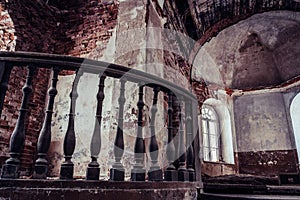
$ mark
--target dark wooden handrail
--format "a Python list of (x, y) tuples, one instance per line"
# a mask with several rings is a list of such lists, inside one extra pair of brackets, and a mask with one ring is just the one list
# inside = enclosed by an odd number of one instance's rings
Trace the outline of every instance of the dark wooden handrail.
[(151, 74), (138, 70), (126, 67), (121, 65), (88, 59), (62, 55), (48, 54), (44, 53), (28, 52), (0, 52), (0, 62), (3, 61), (9, 62), (13, 65), (19, 66), (17, 65), (25, 66), (29, 64), (36, 64), (37, 67), (46, 68), (59, 67), (63, 70), (71, 70), (76, 71), (80, 69), (83, 72), (98, 74), (105, 71), (105, 74), (109, 77), (119, 78), (123, 77), (132, 82), (138, 83), (142, 81), (145, 85), (153, 88), (160, 87), (160, 91), (167, 92), (171, 90), (174, 94), (196, 101), (196, 96), (189, 91), (170, 82), (166, 80)]

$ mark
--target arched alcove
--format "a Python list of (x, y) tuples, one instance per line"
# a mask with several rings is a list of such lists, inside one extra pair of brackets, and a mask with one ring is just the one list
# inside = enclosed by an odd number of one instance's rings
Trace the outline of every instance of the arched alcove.
[(295, 142), (298, 156), (298, 160), (299, 160), (300, 152), (300, 122), (299, 124), (300, 118), (300, 94), (297, 94), (294, 98), (292, 102), (290, 107), (290, 111), (292, 122), (294, 134)]
[[(218, 128), (220, 139), (220, 152), (221, 159), (219, 160), (229, 164), (234, 164), (233, 142), (232, 138), (231, 117), (228, 109), (225, 104), (221, 101), (216, 99), (210, 98), (204, 102), (202, 109), (203, 108), (208, 108), (213, 109), (216, 115), (216, 119), (218, 124)], [(201, 121), (205, 120), (206, 119), (202, 119)], [(203, 131), (203, 126), (202, 129)]]

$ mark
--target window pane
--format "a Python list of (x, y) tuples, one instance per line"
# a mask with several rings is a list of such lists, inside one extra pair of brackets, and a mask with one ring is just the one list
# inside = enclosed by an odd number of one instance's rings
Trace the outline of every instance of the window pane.
[(218, 141), (218, 137), (213, 135), (210, 135), (210, 147), (213, 148), (219, 148)]
[(203, 142), (203, 159), (206, 161), (218, 162), (220, 160), (219, 157), (219, 149), (220, 151), (219, 143), (220, 135), (218, 126), (219, 126), (218, 118), (214, 109), (208, 105), (204, 105), (202, 108), (202, 119), (201, 126), (202, 124)]
[(207, 134), (203, 134), (203, 146), (205, 147), (209, 147), (209, 143), (208, 136)]
[(208, 109), (204, 107), (202, 107), (202, 116), (204, 119), (208, 119), (209, 117), (208, 113)]
[(209, 148), (205, 147), (203, 149), (203, 157), (205, 158), (202, 158), (206, 161), (210, 161), (209, 158)]
[(217, 130), (217, 125), (215, 121), (210, 121), (209, 124), (209, 131), (210, 135), (218, 135)]
[(217, 150), (218, 149), (211, 149), (210, 152), (211, 157), (211, 161), (215, 162), (218, 161), (219, 161)]
[(202, 120), (202, 131), (205, 135), (206, 134), (208, 133), (207, 126), (207, 121), (206, 120)]

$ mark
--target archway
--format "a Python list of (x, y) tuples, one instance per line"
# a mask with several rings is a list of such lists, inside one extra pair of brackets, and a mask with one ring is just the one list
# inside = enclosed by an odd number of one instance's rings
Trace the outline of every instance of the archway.
[(292, 102), (290, 107), (290, 111), (292, 122), (296, 147), (297, 152), (298, 156), (298, 160), (299, 160), (300, 154), (300, 125), (299, 121), (300, 117), (300, 94), (297, 94), (294, 98)]
[[(211, 98), (210, 98), (205, 101), (201, 110), (206, 109), (209, 113), (209, 109), (214, 110), (210, 112), (217, 116), (213, 118), (214, 120), (215, 118), (214, 123), (218, 123), (216, 131), (214, 128), (214, 132), (217, 131), (220, 138), (218, 139), (219, 145), (219, 149), (220, 153), (216, 153), (214, 156), (218, 155), (220, 156), (219, 160), (226, 163), (230, 164), (234, 164), (234, 156), (233, 147), (232, 134), (231, 121), (231, 117), (228, 109), (224, 103), (219, 100)], [(203, 133), (203, 122), (207, 122), (207, 117), (203, 116), (207, 113), (202, 113), (202, 118), (201, 123), (202, 131)], [(216, 160), (215, 158), (214, 161)]]

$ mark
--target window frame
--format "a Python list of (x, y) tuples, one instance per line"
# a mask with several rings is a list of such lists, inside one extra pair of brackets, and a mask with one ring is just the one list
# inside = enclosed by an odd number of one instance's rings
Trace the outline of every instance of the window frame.
[[(220, 129), (220, 122), (218, 114), (215, 109), (211, 105), (203, 104), (201, 108), (201, 129), (203, 140), (202, 144), (203, 146), (203, 161), (208, 162), (215, 162), (213, 163), (223, 162), (222, 153), (222, 139)], [(212, 145), (212, 137), (216, 137), (215, 145), (216, 146)], [(212, 135), (212, 128), (210, 128), (213, 122), (214, 130)], [(216, 152), (215, 158), (214, 160), (213, 153), (212, 155), (213, 150)], [(205, 138), (205, 134), (207, 138), (207, 144), (204, 143), (206, 143)], [(206, 124), (205, 127), (204, 129), (204, 124)]]

